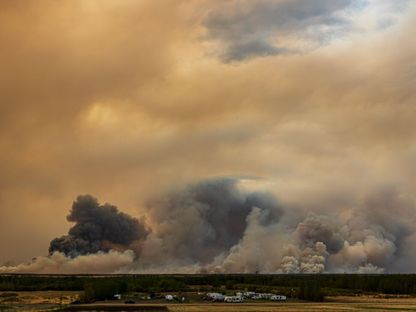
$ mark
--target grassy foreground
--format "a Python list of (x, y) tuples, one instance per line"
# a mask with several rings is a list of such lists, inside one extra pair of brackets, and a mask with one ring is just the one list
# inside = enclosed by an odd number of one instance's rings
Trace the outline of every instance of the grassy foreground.
[(322, 303), (300, 302), (293, 302), (281, 303), (273, 302), (251, 303), (228, 304), (224, 303), (192, 303), (180, 304), (161, 302), (153, 304), (126, 304), (117, 301), (99, 302), (82, 305), (68, 305), (69, 300), (77, 296), (78, 292), (58, 291), (39, 291), (37, 292), (16, 292), (17, 296), (11, 297), (3, 297), (3, 299), (10, 298), (0, 303), (0, 311), (55, 311), (59, 310), (68, 311), (144, 311), (201, 312), (219, 311), (228, 312), (238, 311), (247, 312), (259, 312), (280, 311), (284, 312), (299, 311), (320, 311), (348, 311), (352, 312), (357, 311), (416, 311), (416, 297), (394, 296), (384, 298), (377, 295), (367, 296), (342, 296), (326, 297), (327, 301)]
[[(344, 311), (354, 312), (355, 311), (371, 311), (375, 312), (382, 311), (416, 311), (416, 299), (382, 300), (375, 300), (371, 298), (367, 298), (359, 301), (352, 302), (344, 298), (334, 299), (334, 302), (314, 303), (261, 303), (223, 304), (225, 303), (215, 304), (207, 304), (203, 303), (191, 304), (169, 304), (165, 305), (166, 309), (154, 310), (145, 305), (135, 305), (134, 309), (132, 304), (127, 310), (125, 306), (113, 305), (114, 310), (145, 311), (161, 311), (184, 312), (232, 312), (236, 311), (249, 312), (269, 312), (274, 311), (289, 312), (293, 312), (297, 311), (301, 312)], [(89, 308), (100, 312), (100, 306), (92, 304)], [(80, 307), (79, 311), (87, 311)]]
[(259, 312), (280, 311), (285, 312), (306, 311), (310, 312), (333, 311), (416, 311), (416, 300), (403, 300), (400, 302), (371, 302), (371, 300), (367, 302), (351, 303), (353, 302), (339, 302), (317, 303), (294, 303), (272, 304), (239, 304), (227, 305), (223, 304), (219, 305), (205, 305), (201, 304), (193, 305), (183, 305), (169, 306), (169, 311), (184, 312), (201, 312), (218, 311), (230, 312), (234, 311), (251, 312)]

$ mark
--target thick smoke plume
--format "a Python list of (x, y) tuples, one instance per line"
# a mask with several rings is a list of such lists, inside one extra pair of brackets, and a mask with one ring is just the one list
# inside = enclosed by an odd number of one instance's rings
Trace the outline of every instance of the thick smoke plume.
[[(243, 238), (237, 245), (232, 248), (226, 258), (217, 263), (215, 270), (223, 272), (252, 272), (256, 270), (267, 272), (295, 273), (340, 272), (376, 273), (385, 272), (405, 272), (414, 271), (415, 267), (413, 263), (415, 238), (414, 215), (415, 208), (414, 201), (392, 189), (384, 189), (364, 198), (345, 216), (338, 214), (339, 210), (334, 208), (334, 213), (330, 214), (326, 213), (310, 212), (301, 220), (283, 216), (279, 222), (266, 227), (259, 223), (257, 215), (253, 214)], [(291, 214), (290, 209), (285, 209), (286, 216)], [(255, 257), (261, 250), (263, 257)]]
[(153, 226), (151, 231), (142, 219), (136, 219), (118, 211), (116, 207), (108, 204), (100, 205), (93, 196), (78, 196), (67, 219), (75, 223), (67, 235), (53, 240), (50, 245), (48, 257), (38, 257), (30, 263), (16, 266), (1, 267), (0, 272), (65, 272), (69, 273), (120, 272), (125, 273), (220, 272), (300, 273), (343, 272), (372, 273), (391, 272), (407, 272), (415, 270), (414, 260), (416, 239), (415, 216), (415, 202), (412, 197), (404, 195), (392, 187), (379, 190), (357, 200), (351, 208), (339, 207), (335, 203), (332, 209), (309, 208), (307, 202), (302, 209), (278, 202), (271, 193), (251, 191), (238, 179), (227, 178), (203, 181), (166, 194), (148, 202), (145, 216)]
[(143, 258), (153, 265), (157, 263), (164, 264), (172, 263), (191, 264), (206, 264), (214, 260), (214, 258), (228, 252), (230, 248), (239, 242), (247, 229), (247, 218), (255, 206), (260, 210), (260, 223), (265, 226), (278, 221), (283, 212), (274, 197), (267, 193), (249, 192), (238, 189), (238, 180), (228, 178), (203, 181), (176, 192), (171, 193), (161, 199), (149, 203), (149, 216), (158, 226), (146, 242), (144, 247)]
[[(172, 193), (150, 204), (148, 215), (156, 226), (145, 242), (142, 256), (135, 266), (135, 271), (168, 272), (239, 272), (300, 273), (345, 272), (373, 273), (386, 272), (403, 272), (416, 269), (412, 266), (413, 248), (416, 234), (414, 213), (415, 208), (414, 201), (400, 193), (392, 187), (384, 188), (355, 200), (352, 208), (338, 207), (336, 200), (330, 208), (308, 207), (307, 202), (302, 210), (280, 204), (270, 193), (251, 192), (240, 188), (240, 180), (228, 179), (218, 179), (197, 183), (177, 192)], [(397, 215), (391, 216), (393, 211), (397, 211)]]
[(81, 255), (93, 254), (102, 251), (108, 251), (112, 249), (123, 250), (130, 248), (133, 243), (143, 241), (149, 232), (145, 225), (143, 220), (139, 220), (119, 211), (115, 206), (108, 204), (100, 205), (95, 197), (88, 195), (80, 195), (73, 204), (70, 213), (67, 217), (68, 221), (76, 223), (69, 231), (68, 235), (62, 236), (51, 241), (49, 249), (49, 253), (60, 252), (72, 258)]

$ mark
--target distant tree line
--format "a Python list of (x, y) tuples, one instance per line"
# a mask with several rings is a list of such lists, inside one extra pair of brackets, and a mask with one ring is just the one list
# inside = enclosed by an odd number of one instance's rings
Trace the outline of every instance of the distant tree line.
[(65, 275), (0, 275), (0, 291), (24, 291), (47, 290), (74, 290), (92, 293), (96, 296), (105, 298), (106, 289), (113, 289), (107, 293), (130, 291), (151, 293), (164, 292), (174, 292), (187, 291), (198, 288), (231, 290), (236, 289), (276, 289), (280, 288), (290, 290), (294, 296), (308, 300), (319, 301), (325, 292), (351, 292), (355, 293), (368, 292), (374, 292), (388, 294), (416, 294), (416, 274), (388, 274), (382, 275), (346, 274), (283, 274), (279, 275), (253, 274), (222, 274), (166, 275), (104, 275), (100, 276), (88, 275), (79, 275), (75, 276)]
[(323, 293), (319, 284), (316, 280), (311, 280), (313, 281), (306, 282), (302, 282), (299, 287), (298, 290), (297, 297), (300, 299), (309, 301), (322, 302), (324, 299), (324, 293)]

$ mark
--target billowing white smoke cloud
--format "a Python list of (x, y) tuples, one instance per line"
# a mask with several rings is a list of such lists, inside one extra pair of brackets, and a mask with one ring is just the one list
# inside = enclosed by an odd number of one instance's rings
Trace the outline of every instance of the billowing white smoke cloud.
[[(411, 270), (409, 254), (405, 256), (403, 252), (411, 242), (409, 235), (415, 232), (412, 226), (414, 202), (392, 188), (383, 189), (357, 201), (355, 206), (345, 216), (340, 209), (334, 206), (333, 213), (328, 213), (328, 209), (313, 208), (314, 212), (308, 212), (308, 206), (301, 212), (279, 205), (267, 195), (263, 194), (268, 200), (260, 200), (249, 205), (233, 206), (236, 197), (241, 204), (247, 195), (238, 190), (236, 181), (214, 180), (195, 185), (189, 188), (202, 192), (204, 201), (197, 201), (195, 193), (188, 190), (183, 193), (175, 194), (182, 199), (178, 201), (166, 200), (156, 208), (157, 219), (164, 215), (161, 229), (152, 234), (146, 242), (142, 258), (137, 262), (135, 270), (157, 272), (161, 267), (164, 272), (228, 272), (298, 273), (345, 272), (372, 273), (400, 271), (395, 264), (398, 260), (409, 264), (404, 270)], [(221, 243), (212, 245), (213, 239), (229, 225), (224, 221), (228, 218), (244, 225), (236, 237), (224, 236)], [(230, 206), (243, 210), (244, 214), (232, 214), (207, 224), (206, 213), (222, 214), (226, 211), (233, 211)], [(207, 250), (216, 250), (207, 257)], [(263, 203), (263, 208), (257, 207), (257, 203)], [(399, 213), (392, 217), (392, 210)], [(264, 201), (273, 204), (264, 206)], [(170, 248), (181, 253), (170, 252)], [(279, 216), (267, 219), (270, 215)], [(223, 198), (218, 202), (218, 196)]]
[[(416, 238), (414, 210), (415, 206), (411, 197), (402, 195), (393, 188), (387, 188), (358, 200), (353, 208), (345, 209), (334, 206), (333, 210), (306, 207), (302, 210), (280, 204), (271, 194), (249, 191), (241, 187), (239, 179), (209, 179), (151, 201), (146, 219), (153, 225), (144, 238), (139, 234), (140, 248), (123, 252), (114, 250), (105, 245), (96, 253), (74, 256), (71, 249), (65, 254), (56, 252), (47, 257), (39, 257), (28, 264), (0, 268), (0, 272), (73, 273), (110, 273), (114, 272), (131, 273), (216, 272), (223, 273), (305, 273), (338, 272), (376, 273), (385, 272), (402, 272), (414, 270), (412, 247)], [(112, 224), (121, 218), (117, 214), (106, 214), (111, 220), (106, 219), (104, 224)], [(123, 219), (132, 220), (129, 216), (123, 214)], [(143, 222), (140, 228), (148, 228)], [(103, 226), (101, 231), (106, 231), (107, 227)]]
[[(258, 272), (283, 273), (354, 272), (362, 273), (399, 272), (414, 270), (412, 266), (412, 255), (405, 252), (412, 243), (411, 234), (416, 233), (412, 224), (415, 218), (412, 213), (415, 207), (412, 199), (400, 193), (393, 188), (385, 188), (356, 201), (356, 206), (348, 210), (350, 212), (344, 215), (344, 210), (334, 206), (333, 213), (328, 213), (328, 209), (321, 210), (314, 208), (314, 212), (307, 212), (302, 219), (300, 214), (293, 218), (293, 214), (298, 214), (287, 207), (274, 206), (279, 212), (279, 218), (264, 224), (264, 210), (252, 205), (245, 219), (245, 229), (239, 241), (229, 248), (218, 254), (210, 263), (191, 262), (200, 266), (201, 271), (214, 272), (245, 272), (249, 273)], [(407, 265), (401, 268), (396, 265), (398, 261)], [(172, 266), (173, 272), (181, 268)], [(146, 268), (138, 264), (138, 270)], [(160, 239), (164, 241), (163, 235)], [(308, 211), (307, 206), (304, 211)], [(198, 216), (195, 221), (199, 220)], [(204, 247), (203, 243), (200, 248)]]
[(58, 251), (47, 257), (41, 256), (34, 259), (29, 263), (25, 264), (20, 264), (16, 266), (4, 266), (0, 267), (0, 273), (31, 273), (54, 274), (80, 274), (85, 273), (94, 274), (113, 273), (118, 271), (133, 263), (135, 256), (134, 252), (130, 250), (119, 252), (111, 250), (108, 253), (100, 252), (88, 255), (82, 255), (71, 259)]

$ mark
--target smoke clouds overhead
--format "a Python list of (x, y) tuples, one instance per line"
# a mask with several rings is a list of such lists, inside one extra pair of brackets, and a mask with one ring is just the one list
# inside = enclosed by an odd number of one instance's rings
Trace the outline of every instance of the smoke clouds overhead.
[[(101, 271), (122, 272), (416, 272), (416, 219), (416, 120), (416, 39), (416, 1), (401, 0), (239, 0), (217, 1), (208, 0), (120, 1), (112, 0), (94, 1), (18, 1), (0, 0), (0, 193), (0, 270), (87, 272), (92, 259), (101, 259)], [(15, 267), (2, 263), (24, 263)]]

